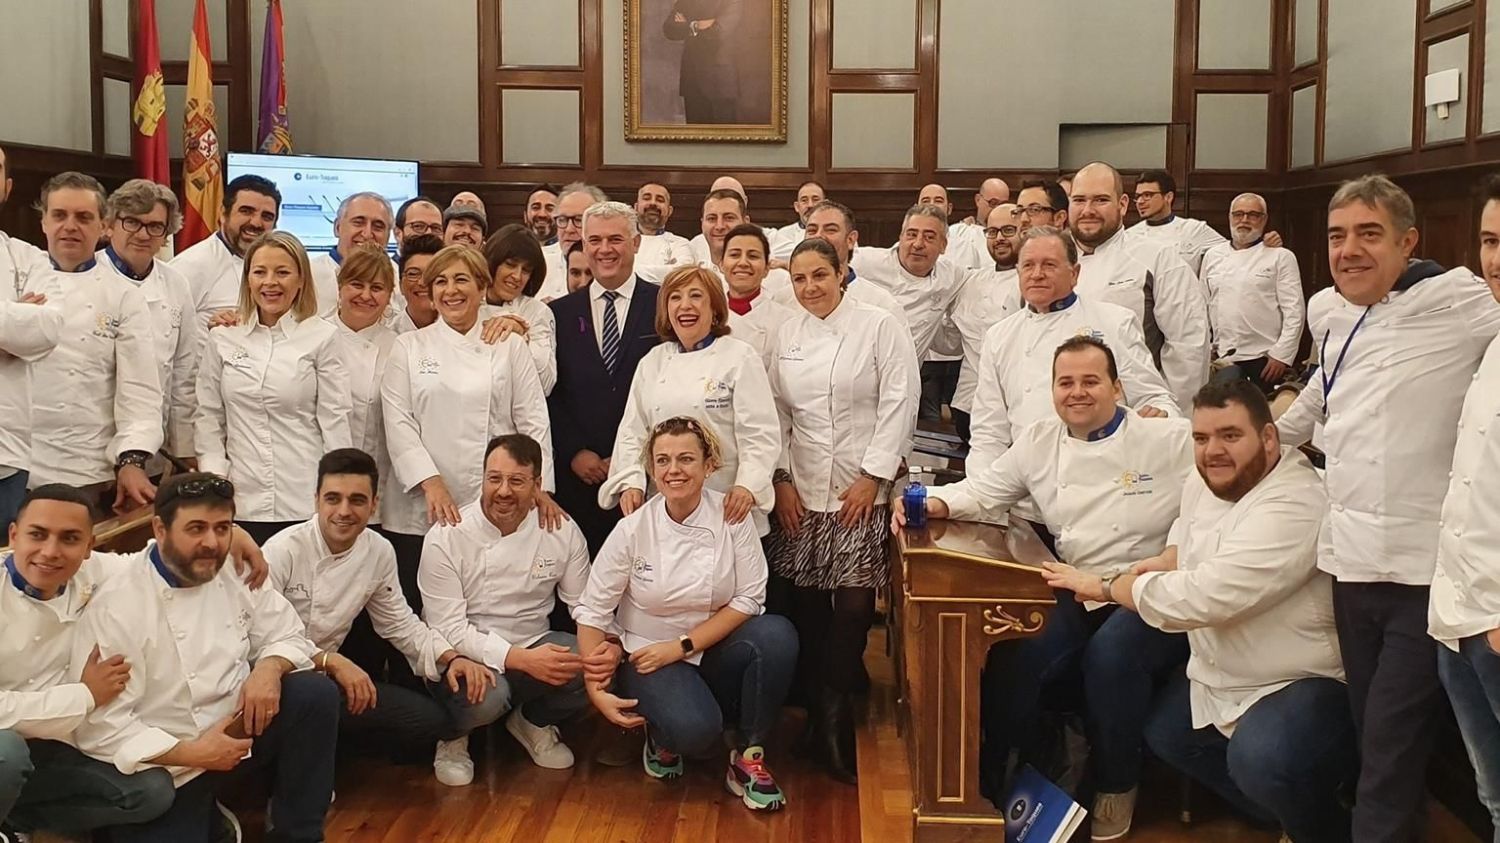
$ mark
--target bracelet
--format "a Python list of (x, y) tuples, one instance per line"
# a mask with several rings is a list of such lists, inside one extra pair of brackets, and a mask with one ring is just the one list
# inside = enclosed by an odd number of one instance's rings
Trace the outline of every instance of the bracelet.
[(773, 484), (788, 483), (793, 483), (793, 478), (790, 472), (785, 469), (776, 469), (773, 474)]
[(870, 479), (876, 483), (878, 492), (885, 492), (891, 487), (892, 481), (876, 476), (862, 469), (859, 476)]
[(332, 653), (326, 651), (321, 654), (322, 658), (322, 663), (319, 669), (320, 672), (327, 673), (327, 666), (329, 657)]
[(143, 470), (151, 454), (144, 451), (138, 450), (128, 450), (120, 453), (117, 457), (115, 465), (115, 471), (117, 472), (126, 465), (132, 465)]

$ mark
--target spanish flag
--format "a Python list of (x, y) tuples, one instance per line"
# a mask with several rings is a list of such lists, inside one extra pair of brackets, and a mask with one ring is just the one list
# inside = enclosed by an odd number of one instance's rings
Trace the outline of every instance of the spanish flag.
[(223, 193), (221, 158), (213, 93), (210, 37), (204, 0), (196, 0), (192, 39), (189, 56), (183, 154), (184, 226), (178, 241), (178, 252), (209, 236), (218, 227)]
[(165, 114), (165, 91), (160, 59), (154, 0), (140, 0), (135, 50), (136, 60), (134, 87), (135, 95), (131, 115), (133, 125), (132, 152), (137, 176), (170, 186), (170, 172)]

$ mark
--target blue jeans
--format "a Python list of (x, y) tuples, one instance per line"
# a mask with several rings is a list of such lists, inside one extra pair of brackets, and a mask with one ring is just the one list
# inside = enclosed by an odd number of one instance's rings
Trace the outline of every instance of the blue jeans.
[(325, 676), (308, 670), (289, 674), (283, 678), (279, 711), (262, 735), (254, 739), (251, 756), (229, 772), (206, 772), (180, 786), (170, 810), (154, 822), (111, 829), (113, 843), (208, 843), (216, 838), (216, 792), (236, 789), (249, 777), (269, 773), (271, 780), (270, 820), (275, 828), (268, 831), (265, 840), (316, 843), (323, 840), (323, 823), (333, 794), (336, 744), (342, 701), (337, 685)]
[(1494, 840), (1500, 843), (1500, 656), (1492, 650), (1483, 633), (1462, 640), (1457, 654), (1445, 646), (1439, 646), (1439, 675), (1449, 697), (1462, 733), (1467, 753), (1474, 767), (1479, 798), (1489, 812), (1496, 830)]
[(722, 736), (726, 719), (738, 724), (740, 747), (763, 745), (776, 724), (797, 663), (798, 637), (789, 619), (779, 615), (760, 615), (747, 620), (727, 637), (704, 652), (698, 666), (682, 660), (642, 676), (628, 660), (622, 661), (615, 675), (615, 695), (639, 700), (636, 711), (647, 720), (653, 741), (671, 752), (696, 757), (709, 752)]
[[(518, 705), (528, 722), (538, 726), (556, 726), (589, 707), (581, 672), (564, 685), (554, 686), (520, 672), (500, 673), (491, 669), (496, 681), (478, 704), (470, 704), (466, 697), (466, 686), (461, 681), (459, 692), (452, 691), (445, 681), (429, 684), (430, 691), (447, 710), (453, 724), (454, 737), (466, 735), (475, 729), (496, 722)], [(577, 653), (577, 637), (571, 633), (549, 632), (529, 647), (535, 648), (546, 644), (559, 644)]]
[(1192, 727), (1189, 681), (1183, 671), (1158, 695), (1146, 729), (1146, 739), (1154, 755), (1206, 786), (1241, 811), (1258, 821), (1279, 823), (1293, 843), (1350, 842), (1352, 820), (1344, 799), (1359, 774), (1354, 728), (1345, 684), (1330, 678), (1303, 678), (1256, 702), (1239, 719), (1230, 739), (1211, 726), (1197, 730)]
[(167, 811), (173, 800), (174, 791), (171, 776), (165, 769), (150, 769), (130, 776), (119, 772), (114, 766), (88, 757), (66, 744), (50, 740), (26, 739), (13, 730), (0, 730), (0, 826), (27, 833), (43, 829), (65, 833), (83, 832), (102, 827), (148, 821)]
[(15, 520), (26, 493), (29, 480), (29, 471), (22, 470), (0, 480), (0, 541), (9, 542), (9, 527)]
[(985, 794), (998, 804), (1004, 799), (1004, 784), (1010, 752), (1016, 749), (1022, 762), (1043, 763), (1054, 735), (1042, 728), (1043, 712), (1082, 712), (1090, 747), (1089, 759), (1098, 792), (1123, 793), (1137, 786), (1141, 767), (1142, 734), (1156, 687), (1177, 667), (1185, 663), (1189, 649), (1185, 635), (1161, 632), (1145, 623), (1134, 612), (1109, 606), (1089, 613), (1071, 592), (1056, 591), (1057, 603), (1039, 636), (1000, 642), (992, 646), (981, 681), (982, 730), (981, 773)]

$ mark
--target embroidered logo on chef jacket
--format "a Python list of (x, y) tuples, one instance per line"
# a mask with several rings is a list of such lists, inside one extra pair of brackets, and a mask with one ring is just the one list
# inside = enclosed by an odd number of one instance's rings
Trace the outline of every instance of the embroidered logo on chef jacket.
[(539, 558), (533, 561), (530, 573), (531, 579), (543, 580), (556, 579), (558, 575), (558, 567), (557, 560), (553, 558)]
[(440, 365), (438, 360), (431, 356), (422, 356), (417, 363), (417, 374), (422, 375), (435, 375), (439, 374)]
[(231, 367), (238, 369), (247, 369), (250, 365), (250, 355), (247, 349), (239, 347), (234, 348), (226, 362)]
[(97, 318), (95, 327), (92, 335), (112, 340), (118, 338), (121, 321), (120, 317), (101, 313)]
[(175, 329), (180, 328), (182, 321), (183, 310), (181, 306), (172, 306), (169, 311), (169, 326)]
[(637, 556), (632, 561), (632, 572), (634, 577), (639, 579), (644, 582), (654, 582), (654, 566), (647, 560), (643, 557)]
[(777, 359), (796, 362), (804, 361), (805, 357), (802, 348), (800, 344), (793, 344), (779, 354)]
[(1082, 327), (1075, 333), (1075, 337), (1087, 337), (1100, 342), (1105, 342), (1105, 337), (1103, 332), (1089, 327)]
[(703, 404), (705, 409), (724, 409), (730, 407), (732, 400), (733, 392), (730, 382), (710, 377), (704, 379), (704, 400)]
[(1133, 471), (1126, 471), (1114, 481), (1121, 489), (1125, 496), (1150, 495), (1154, 490), (1154, 480), (1153, 476), (1145, 473)]
[(289, 600), (295, 597), (299, 597), (305, 600), (310, 598), (310, 592), (305, 583), (299, 582), (289, 584), (284, 590), (283, 595)]

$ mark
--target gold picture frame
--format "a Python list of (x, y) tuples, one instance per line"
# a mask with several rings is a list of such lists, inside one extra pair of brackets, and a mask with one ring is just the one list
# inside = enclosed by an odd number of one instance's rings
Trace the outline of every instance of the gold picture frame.
[(625, 141), (632, 142), (785, 143), (787, 139), (788, 41), (789, 0), (624, 0), (624, 49)]

